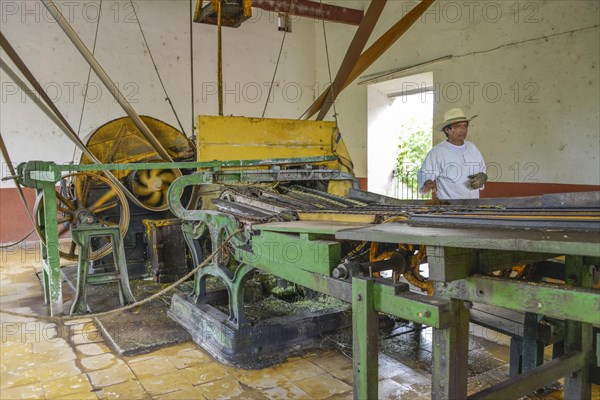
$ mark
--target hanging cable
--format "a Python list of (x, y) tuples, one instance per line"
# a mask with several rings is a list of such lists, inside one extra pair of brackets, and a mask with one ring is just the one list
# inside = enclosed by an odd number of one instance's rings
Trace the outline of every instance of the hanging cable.
[(24, 241), (37, 230), (33, 229), (28, 233), (21, 239), (15, 242), (4, 245), (0, 245), (0, 249), (4, 249), (16, 246)]
[(323, 5), (322, 0), (320, 0), (321, 11), (322, 23), (326, 56), (328, 68), (330, 90), (330, 94), (333, 106), (334, 112), (334, 118), (336, 123), (336, 127), (339, 131), (338, 121), (338, 117), (335, 102), (335, 97), (333, 91), (333, 86), (332, 88), (333, 83), (331, 71), (330, 58), (328, 48), (328, 44), (325, 26), (325, 21), (324, 16)]
[[(195, 136), (194, 135), (195, 129), (195, 125), (194, 94), (194, 63), (193, 40), (193, 0), (189, 0), (190, 7), (189, 14), (190, 43), (190, 70), (191, 92), (191, 137)], [(202, 4), (199, 5), (202, 6)]]
[(282, 53), (287, 32), (288, 32), (287, 19), (293, 8), (294, 0), (291, 0), (289, 9), (286, 15), (286, 24), (277, 60), (276, 64), (271, 83), (269, 87), (269, 91), (266, 100), (262, 115), (262, 118), (264, 118), (269, 101), (272, 90), (276, 76)]
[(172, 110), (182, 132), (185, 134), (185, 131), (180, 120), (172, 102), (168, 94), (159, 72), (157, 65), (154, 59), (146, 38), (139, 19), (137, 13), (136, 9), (133, 3), (133, 0), (129, 0), (137, 23), (149, 55), (153, 65), (162, 88), (165, 95), (165, 99), (169, 104)]
[[(77, 136), (80, 136), (80, 132), (82, 124), (83, 117), (86, 104), (87, 96), (92, 69), (90, 65), (88, 72), (84, 93), (82, 107), (78, 127), (77, 132)], [(95, 55), (95, 51), (97, 42), (98, 35), (102, 8), (102, 0), (100, 0), (99, 4), (98, 13), (98, 19), (95, 31), (95, 35), (94, 40), (92, 51), (92, 55)], [(74, 146), (73, 152), (72, 159), (71, 163), (74, 163), (77, 146)]]

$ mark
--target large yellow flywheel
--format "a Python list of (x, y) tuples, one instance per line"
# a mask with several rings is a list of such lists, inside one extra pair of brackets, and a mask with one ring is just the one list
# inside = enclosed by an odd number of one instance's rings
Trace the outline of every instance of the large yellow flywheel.
[[(129, 117), (123, 117), (111, 121), (101, 126), (89, 135), (86, 141), (87, 148), (104, 164), (165, 162), (145, 138)], [(113, 171), (114, 176), (120, 180), (146, 209), (153, 211), (163, 211), (168, 208), (167, 199), (167, 191), (170, 184), (178, 177), (182, 175), (178, 169), (150, 169), (135, 171)], [(195, 161), (194, 149), (187, 137), (171, 125), (149, 116), (141, 116), (142, 119), (174, 161)], [(80, 164), (90, 164), (91, 162), (87, 156), (83, 155)]]

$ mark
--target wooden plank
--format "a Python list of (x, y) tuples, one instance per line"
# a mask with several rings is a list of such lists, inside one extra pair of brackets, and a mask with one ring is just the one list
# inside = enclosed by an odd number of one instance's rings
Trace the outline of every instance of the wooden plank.
[(337, 239), (373, 241), (388, 243), (397, 243), (420, 244), (447, 247), (451, 247), (537, 253), (583, 255), (595, 257), (600, 257), (600, 232), (593, 232), (550, 230), (484, 228), (466, 227), (445, 227), (417, 226), (404, 223), (390, 223), (340, 232), (335, 235)]
[(349, 46), (343, 61), (333, 82), (327, 90), (329, 94), (325, 100), (316, 119), (323, 120), (337, 97), (342, 86), (346, 81), (353, 68), (360, 56), (383, 10), (387, 0), (373, 0), (370, 5), (364, 18), (356, 32)]

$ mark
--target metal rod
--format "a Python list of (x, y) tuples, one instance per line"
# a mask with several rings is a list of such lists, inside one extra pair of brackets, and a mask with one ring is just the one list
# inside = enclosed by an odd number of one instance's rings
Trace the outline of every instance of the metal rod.
[(48, 10), (73, 44), (86, 60), (102, 82), (132, 120), (144, 136), (161, 157), (166, 161), (173, 162), (172, 158), (139, 116), (95, 58), (62, 14), (56, 5), (53, 0), (40, 0)]
[(218, 83), (218, 115), (223, 117), (223, 81), (222, 58), (222, 7), (221, 0), (218, 0), (217, 5), (218, 27)]
[[(191, 101), (191, 133), (190, 137), (194, 137), (195, 133), (195, 108), (194, 99), (195, 95), (194, 88), (194, 62), (193, 39), (193, 0), (189, 0), (190, 5), (189, 16), (190, 42), (190, 67)], [(199, 1), (202, 3), (202, 0)]]

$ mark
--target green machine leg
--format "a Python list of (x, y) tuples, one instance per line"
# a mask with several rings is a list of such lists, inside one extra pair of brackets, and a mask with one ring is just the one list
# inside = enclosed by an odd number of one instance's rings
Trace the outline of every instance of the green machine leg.
[(353, 371), (354, 399), (366, 400), (371, 399), (377, 399), (378, 393), (378, 350), (377, 346), (378, 336), (378, 315), (374, 308), (373, 281), (371, 278), (352, 278), (352, 308), (353, 350)]
[[(80, 247), (79, 252), (76, 294), (70, 312), (72, 314), (86, 313), (87, 309), (87, 304), (86, 300), (87, 292), (87, 286), (90, 284), (98, 284), (117, 283), (120, 303), (122, 306), (134, 303), (135, 299), (130, 289), (124, 248), (119, 226), (104, 226), (96, 224), (83, 224), (72, 228), (71, 232), (72, 240)], [(88, 274), (90, 246), (91, 246), (90, 239), (93, 237), (110, 237), (113, 249), (113, 256), (115, 269), (115, 273), (110, 273)]]
[[(590, 365), (591, 366), (593, 354), (593, 328), (592, 324), (566, 320), (565, 354), (574, 351), (580, 351), (586, 354), (587, 363), (585, 367), (565, 377), (564, 399), (591, 399)], [(565, 265), (566, 269), (566, 281), (567, 285), (582, 287), (592, 287), (592, 267), (585, 264), (582, 256), (567, 256)], [(596, 310), (588, 310), (591, 312), (598, 312), (597, 308)]]
[(44, 296), (46, 304), (50, 305), (50, 314), (53, 316), (59, 316), (63, 314), (63, 300), (61, 282), (60, 259), (58, 244), (58, 234), (57, 211), (55, 186), (54, 182), (40, 182), (43, 191), (44, 219), (45, 245), (42, 246), (42, 263)]

